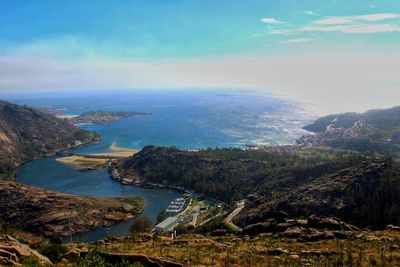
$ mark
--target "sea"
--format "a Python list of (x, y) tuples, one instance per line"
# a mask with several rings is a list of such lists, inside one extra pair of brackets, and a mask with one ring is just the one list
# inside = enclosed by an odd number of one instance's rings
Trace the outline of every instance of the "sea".
[[(219, 147), (239, 147), (244, 148), (252, 146), (281, 145), (293, 144), (298, 138), (307, 132), (301, 128), (316, 119), (315, 113), (306, 105), (280, 97), (249, 91), (215, 90), (133, 90), (127, 91), (82, 92), (78, 93), (62, 92), (58, 93), (12, 94), (0, 97), (18, 104), (25, 105), (70, 115), (77, 115), (90, 111), (128, 111), (150, 113), (146, 115), (137, 115), (116, 121), (108, 125), (87, 124), (78, 126), (84, 129), (98, 132), (102, 137), (102, 142), (80, 148), (75, 152), (82, 153), (97, 153), (108, 152), (110, 145), (134, 149), (140, 149), (147, 145), (172, 146), (190, 150)], [(57, 162), (56, 156), (32, 161), (20, 166), (16, 181), (52, 190), (68, 193), (104, 197), (114, 197), (132, 195), (142, 196), (145, 200), (144, 213), (140, 216), (146, 216), (155, 222), (159, 212), (165, 209), (173, 199), (180, 196), (180, 192), (163, 189), (145, 189), (130, 185), (122, 185), (110, 179), (105, 170), (99, 170), (88, 172), (80, 172), (73, 167)], [(126, 235), (133, 220), (107, 228), (98, 229), (72, 238), (82, 241), (94, 241), (109, 235)]]

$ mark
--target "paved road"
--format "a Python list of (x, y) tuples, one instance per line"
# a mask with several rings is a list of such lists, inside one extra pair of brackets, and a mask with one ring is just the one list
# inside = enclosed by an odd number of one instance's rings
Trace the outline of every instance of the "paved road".
[(233, 223), (232, 221), (235, 216), (245, 207), (245, 202), (246, 201), (242, 200), (236, 203), (237, 206), (236, 209), (225, 218), (225, 222), (228, 226), (234, 230), (238, 231), (242, 231), (242, 228), (241, 228)]

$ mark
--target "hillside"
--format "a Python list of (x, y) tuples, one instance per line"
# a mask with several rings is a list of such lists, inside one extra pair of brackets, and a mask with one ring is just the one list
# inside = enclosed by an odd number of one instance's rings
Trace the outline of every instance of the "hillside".
[(380, 128), (389, 129), (400, 128), (400, 106), (398, 106), (388, 109), (384, 109), (370, 110), (364, 113), (351, 113), (335, 114), (322, 117), (317, 120), (311, 124), (304, 127), (308, 131), (317, 133), (322, 132), (326, 130), (328, 125), (333, 124), (338, 128), (349, 128), (353, 126), (356, 122), (362, 120), (371, 125), (375, 127)]
[(214, 266), (218, 267), (235, 266), (308, 266), (312, 267), (327, 266), (400, 266), (400, 249), (398, 245), (400, 241), (400, 232), (391, 230), (377, 232), (355, 231), (337, 231), (342, 237), (336, 238), (331, 235), (326, 240), (320, 241), (310, 240), (306, 241), (298, 239), (295, 235), (286, 233), (287, 236), (262, 234), (253, 236), (235, 235), (218, 235), (183, 234), (173, 240), (169, 238), (144, 234), (119, 238), (115, 237), (100, 240), (93, 244), (83, 243), (55, 244), (44, 241), (29, 242), (29, 246), (20, 242), (27, 239), (17, 235), (13, 237), (0, 234), (0, 246), (3, 250), (3, 256), (0, 260), (0, 264), (20, 266), (18, 263), (28, 266), (43, 267), (51, 261), (57, 267), (82, 266), (130, 266), (141, 267), (146, 266), (169, 267), (200, 266)]
[(372, 110), (365, 113), (348, 113), (326, 116), (317, 120), (313, 123), (303, 128), (316, 134), (303, 136), (297, 143), (305, 146), (316, 145), (321, 145), (367, 153), (389, 154), (397, 157), (400, 156), (400, 107), (395, 107), (390, 109)]
[(381, 228), (391, 223), (400, 224), (400, 211), (396, 204), (400, 199), (400, 168), (397, 163), (383, 159), (376, 159), (360, 156), (348, 156), (334, 155), (324, 158), (318, 157), (304, 158), (297, 155), (267, 153), (261, 151), (230, 149), (208, 150), (196, 152), (182, 151), (172, 148), (146, 147), (140, 152), (122, 164), (122, 174), (134, 177), (144, 183), (158, 183), (166, 185), (176, 185), (191, 189), (205, 196), (231, 203), (251, 195), (254, 202), (250, 202), (239, 215), (238, 224), (244, 226), (264, 221), (278, 211), (285, 211), (291, 216), (307, 216), (313, 214), (338, 217), (345, 221), (363, 227)]
[(400, 210), (397, 204), (400, 200), (400, 168), (399, 164), (388, 161), (377, 163), (361, 162), (351, 167), (334, 172), (328, 172), (315, 179), (286, 191), (276, 191), (270, 196), (261, 198), (249, 203), (244, 211), (234, 218), (238, 225), (247, 226), (254, 224), (267, 222), (274, 223), (268, 219), (274, 218), (275, 214), (283, 211), (291, 217), (298, 217), (314, 215), (336, 217), (344, 221), (360, 227), (368, 227), (374, 229), (383, 229), (389, 224), (400, 225)]
[(0, 178), (11, 178), (16, 167), (19, 163), (56, 152), (62, 150), (90, 142), (99, 138), (96, 134), (87, 132), (74, 127), (68, 122), (64, 120), (58, 119), (52, 115), (29, 107), (16, 105), (4, 101), (0, 101)]

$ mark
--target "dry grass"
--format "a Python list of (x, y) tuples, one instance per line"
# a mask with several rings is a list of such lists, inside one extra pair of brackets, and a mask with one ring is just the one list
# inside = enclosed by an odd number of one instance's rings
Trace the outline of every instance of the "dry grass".
[[(352, 240), (328, 240), (316, 242), (299, 242), (294, 239), (286, 239), (263, 235), (252, 238), (231, 236), (219, 237), (184, 236), (175, 241), (153, 241), (141, 242), (130, 239), (117, 241), (101, 246), (101, 250), (108, 252), (143, 254), (181, 263), (187, 266), (400, 266), (400, 233), (392, 232), (367, 232)], [(280, 248), (281, 252), (276, 249)]]

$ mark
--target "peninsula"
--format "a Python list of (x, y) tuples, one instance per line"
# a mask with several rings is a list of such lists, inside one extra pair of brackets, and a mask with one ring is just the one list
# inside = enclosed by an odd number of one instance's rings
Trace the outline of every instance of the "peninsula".
[(62, 117), (62, 118), (70, 120), (72, 123), (76, 125), (81, 124), (89, 124), (87, 123), (106, 125), (118, 120), (134, 116), (141, 115), (152, 115), (149, 113), (138, 112), (122, 111), (115, 112), (109, 111), (90, 111), (77, 116), (73, 116), (65, 117), (65, 115), (58, 115)]

